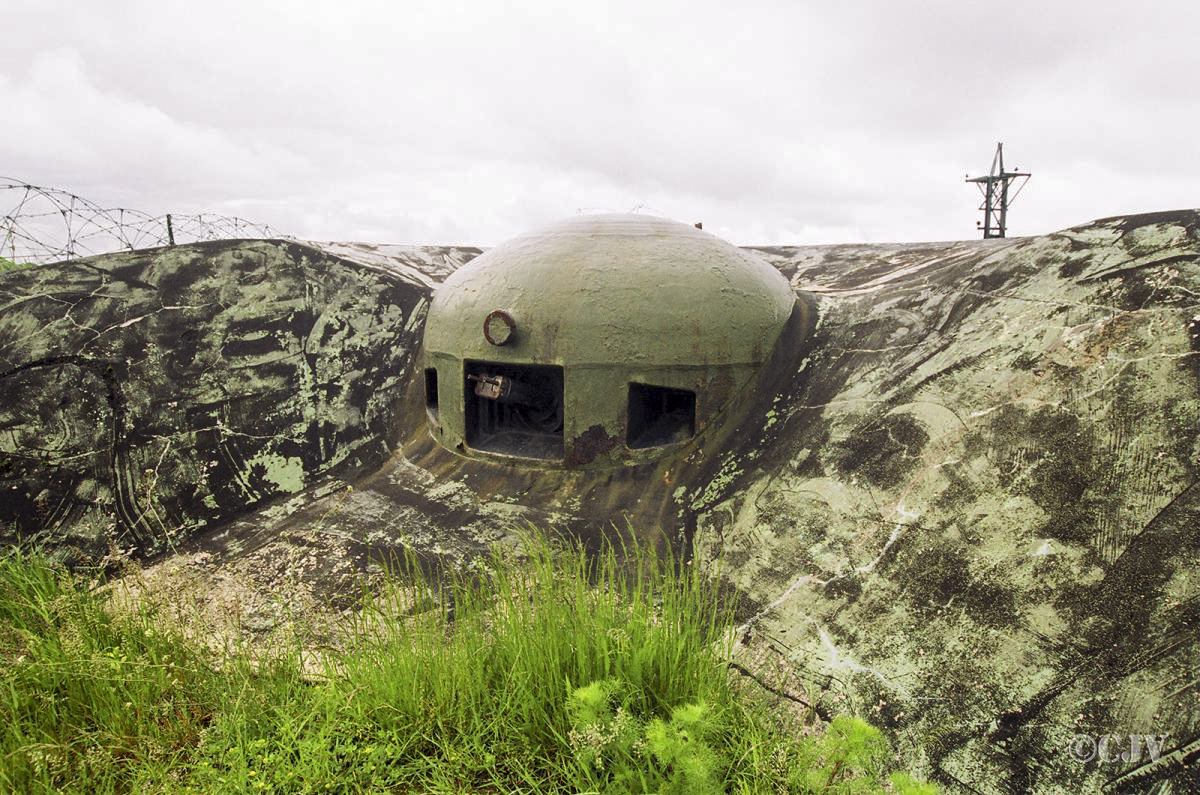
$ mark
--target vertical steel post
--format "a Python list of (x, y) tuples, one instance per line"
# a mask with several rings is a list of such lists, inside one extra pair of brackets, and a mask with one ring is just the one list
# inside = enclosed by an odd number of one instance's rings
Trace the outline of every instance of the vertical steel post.
[(990, 179), (986, 182), (985, 193), (984, 220), (984, 239), (991, 238), (991, 222), (993, 215), (993, 207), (994, 187), (993, 183)]
[(998, 237), (1002, 238), (1006, 236), (1006, 219), (1008, 207), (1008, 196), (1009, 180), (1001, 180), (1001, 195)]

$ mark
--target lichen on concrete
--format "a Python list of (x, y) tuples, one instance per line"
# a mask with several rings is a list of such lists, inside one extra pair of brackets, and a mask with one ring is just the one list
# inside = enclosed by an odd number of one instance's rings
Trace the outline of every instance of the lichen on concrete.
[[(109, 541), (151, 553), (344, 468), (377, 466), (386, 455), (396, 396), (402, 393), (414, 352), (413, 337), (404, 330), (409, 317), (424, 308), (429, 290), (401, 269), (368, 268), (292, 242), (234, 242), (207, 243), (92, 258), (6, 273), (0, 285), (0, 427), (0, 491), (0, 526), (10, 539), (52, 544), (76, 557), (104, 555)], [(107, 526), (106, 539), (84, 528)]]
[[(593, 543), (619, 535), (676, 547), (740, 594), (739, 659), (782, 689), (801, 687), (824, 714), (851, 708), (887, 729), (903, 764), (957, 792), (1188, 790), (1200, 764), (1200, 577), (1200, 212), (1188, 211), (1106, 219), (1042, 237), (948, 243), (755, 248), (789, 279), (801, 307), (728, 413), (664, 459), (583, 471), (461, 457), (435, 443), (428, 432), (421, 375), (412, 365), (431, 291), (464, 254), (348, 246), (334, 249), (359, 263), (281, 244), (242, 244), (133, 255), (0, 276), (1, 429), (0, 487), (16, 493), (3, 522), (34, 516), (43, 538), (155, 548), (145, 515), (188, 530), (180, 552), (202, 556), (205, 577), (252, 569), (264, 560), (337, 561), (339, 569), (295, 563), (306, 594), (340, 604), (347, 583), (393, 555), (413, 553), (429, 564), (463, 565), (531, 523)], [(1078, 760), (1070, 751), (1073, 737), (1166, 735), (1160, 758)], [(295, 456), (304, 462), (304, 489), (288, 496), (268, 473)], [(169, 290), (173, 279), (209, 285), (182, 298)]]

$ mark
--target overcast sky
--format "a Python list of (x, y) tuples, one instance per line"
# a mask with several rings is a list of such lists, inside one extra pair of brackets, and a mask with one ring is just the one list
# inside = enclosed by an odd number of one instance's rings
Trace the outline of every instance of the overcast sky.
[(1200, 2), (850, 2), (477, 2), (170, 2), (0, 0), (0, 175), (70, 190), (105, 206), (130, 206), (152, 213), (216, 211), (241, 215), (303, 238), (384, 242), (493, 244), (524, 229), (580, 212), (635, 210), (694, 222), (739, 244), (943, 240), (976, 237), (978, 192), (963, 175), (986, 173), (996, 141), (1004, 140), (1007, 163), (1035, 174), (1010, 216), (1010, 234), (1037, 234), (1113, 214), (1200, 206)]

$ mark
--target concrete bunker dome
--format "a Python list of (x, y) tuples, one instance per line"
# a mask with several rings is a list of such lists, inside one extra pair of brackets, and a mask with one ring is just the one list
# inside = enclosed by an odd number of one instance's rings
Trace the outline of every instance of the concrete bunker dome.
[(588, 215), (575, 217), (503, 243), (454, 272), (434, 293), (424, 331), (425, 393), (430, 430), (440, 445), (466, 455), (515, 457), (571, 467), (615, 465), (653, 459), (688, 442), (718, 420), (733, 398), (744, 388), (770, 354), (797, 301), (786, 279), (765, 261), (691, 225), (645, 215)]

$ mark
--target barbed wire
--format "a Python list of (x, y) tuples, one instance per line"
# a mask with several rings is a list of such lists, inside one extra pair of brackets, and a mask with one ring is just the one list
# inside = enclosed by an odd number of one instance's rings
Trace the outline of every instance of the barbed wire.
[(238, 217), (213, 213), (152, 215), (128, 208), (104, 208), (89, 200), (63, 190), (38, 186), (0, 176), (0, 258), (15, 263), (41, 264), (118, 251), (211, 240), (241, 238), (291, 238), (277, 232), (267, 225), (254, 223)]

